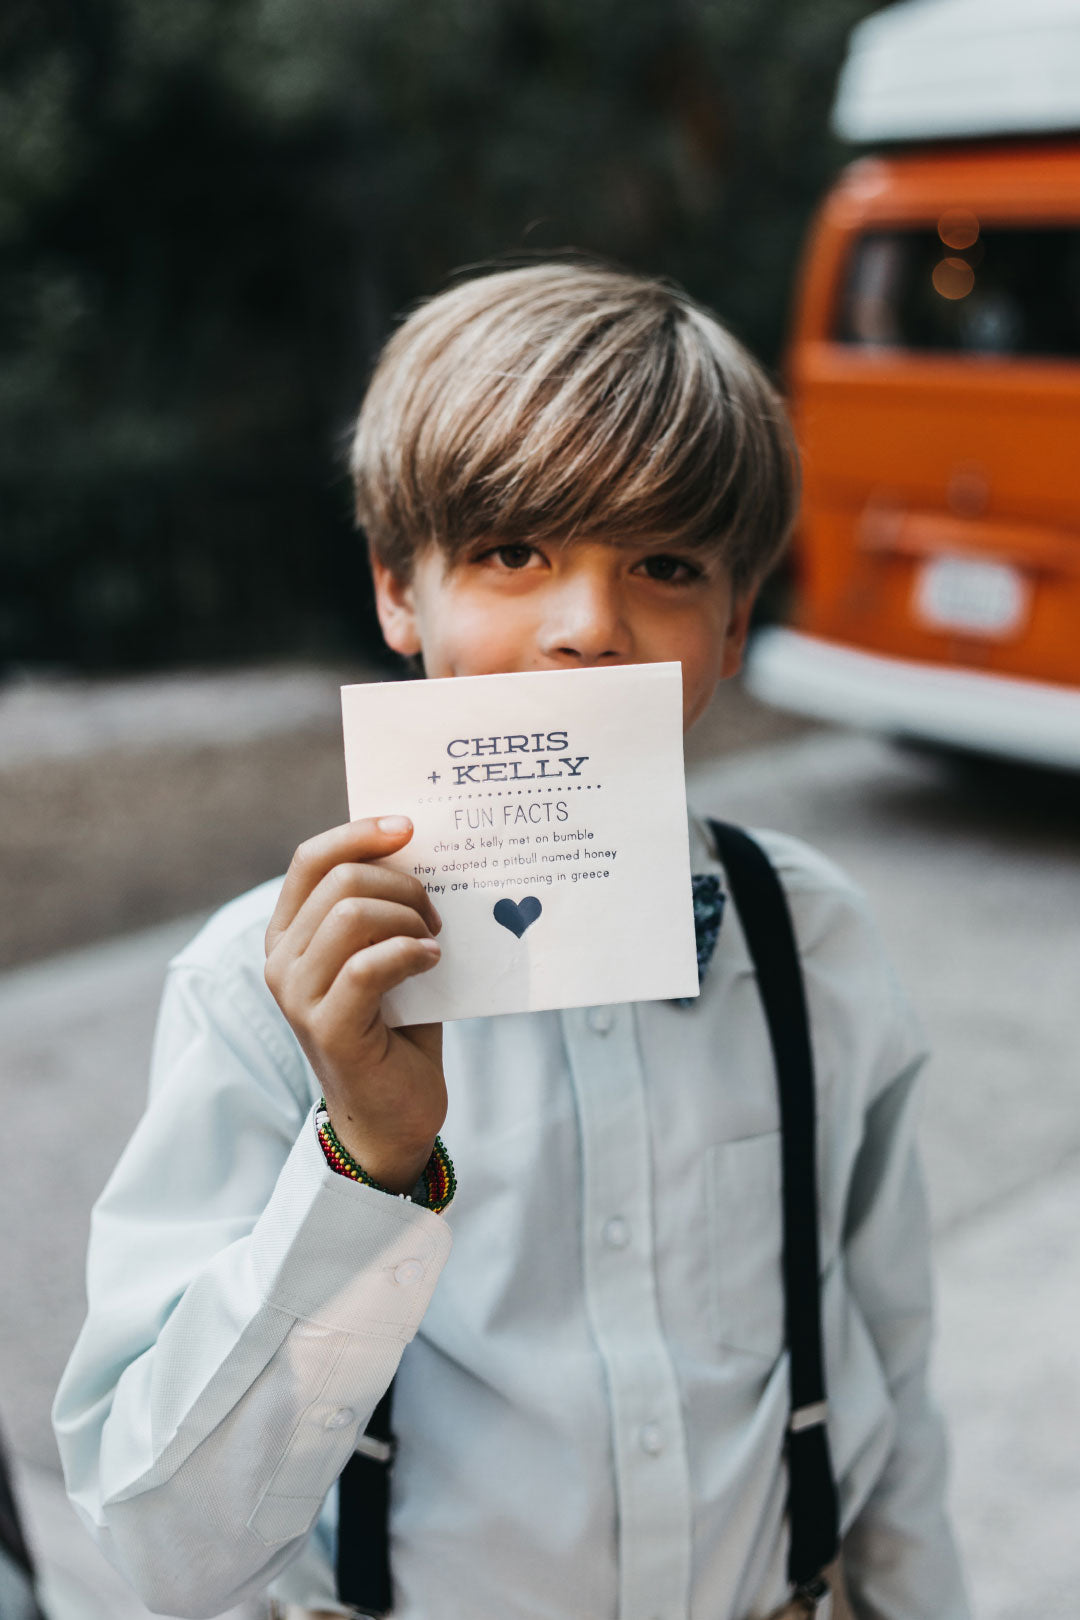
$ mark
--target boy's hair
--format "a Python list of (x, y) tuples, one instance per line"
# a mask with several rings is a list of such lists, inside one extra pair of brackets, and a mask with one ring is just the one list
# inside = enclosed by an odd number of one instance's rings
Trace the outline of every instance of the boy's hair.
[(378, 558), (405, 581), (419, 552), (433, 542), (454, 560), (480, 538), (507, 544), (580, 538), (627, 539), (720, 554), (738, 590), (760, 582), (784, 546), (797, 506), (798, 474), (793, 438), (781, 401), (757, 363), (711, 314), (670, 283), (602, 267), (553, 262), (489, 274), (462, 282), (419, 306), (392, 336), (380, 357), (358, 419), (351, 454), (357, 518)]

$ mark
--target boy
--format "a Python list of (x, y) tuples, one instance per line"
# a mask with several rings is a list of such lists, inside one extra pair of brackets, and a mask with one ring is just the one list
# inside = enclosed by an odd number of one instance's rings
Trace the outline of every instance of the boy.
[[(83, 1517), (153, 1609), (207, 1617), (273, 1579), (279, 1602), (335, 1613), (333, 1486), (395, 1372), (391, 1558), (397, 1619), (760, 1620), (787, 1602), (784, 1437), (789, 1415), (781, 1281), (777, 1082), (742, 929), (729, 910), (694, 1003), (619, 1005), (388, 1031), (378, 1013), (382, 993), (437, 960), (439, 918), (420, 884), (373, 862), (407, 844), (412, 828), (388, 811), (302, 845), (285, 876), (224, 908), (173, 964), (157, 1036), (149, 1107), (96, 1210), (89, 1266), (89, 1318), (57, 1398), (56, 1422), (70, 1490)], [(358, 514), (370, 546), (380, 620), (388, 644), (435, 676), (681, 659), (688, 726), (739, 662), (755, 588), (787, 536), (796, 497), (793, 456), (781, 406), (757, 367), (713, 318), (668, 286), (605, 270), (551, 264), (470, 280), (421, 307), (386, 346), (360, 416), (352, 455)], [(818, 1088), (822, 1294), (832, 1461), (839, 1487), (846, 1576), (858, 1620), (964, 1620), (967, 1610), (942, 1507), (942, 1439), (924, 1387), (928, 1320), (927, 1236), (912, 1137), (912, 1089), (922, 1044), (855, 892), (829, 864), (791, 839), (765, 835), (793, 914), (810, 1008)], [(693, 870), (724, 881), (706, 826), (691, 818)], [(456, 1158), (459, 1188), (447, 1220), (434, 1212), (448, 1192), (441, 1129)]]

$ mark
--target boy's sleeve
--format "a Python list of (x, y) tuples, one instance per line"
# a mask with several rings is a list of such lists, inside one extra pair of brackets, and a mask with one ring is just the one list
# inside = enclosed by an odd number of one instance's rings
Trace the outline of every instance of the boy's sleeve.
[(927, 1370), (931, 1333), (930, 1232), (917, 1144), (918, 1074), (923, 1058), (917, 1057), (889, 1080), (870, 1102), (849, 1192), (845, 1239), (847, 1280), (876, 1346), (895, 1411), (895, 1439), (884, 1470), (844, 1539), (844, 1573), (857, 1620), (969, 1620), (969, 1605), (944, 1503), (946, 1464), (943, 1424), (928, 1391)]
[(88, 1316), (57, 1394), (54, 1421), (69, 1491), (82, 1519), (151, 1609), (184, 1616), (211, 1616), (262, 1587), (295, 1555), (423, 1316), (451, 1243), (446, 1221), (428, 1210), (337, 1176), (326, 1165), (311, 1118), (307, 1072), (249, 954), (220, 969), (174, 967), (159, 1020), (148, 1109), (93, 1213), (87, 1278)]

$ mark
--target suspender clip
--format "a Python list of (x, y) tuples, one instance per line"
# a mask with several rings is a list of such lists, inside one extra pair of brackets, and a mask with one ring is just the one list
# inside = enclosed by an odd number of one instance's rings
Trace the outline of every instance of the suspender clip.
[(821, 1400), (794, 1410), (790, 1417), (788, 1427), (790, 1433), (795, 1434), (826, 1423), (828, 1412), (828, 1404), (826, 1400)]
[(366, 1433), (358, 1437), (354, 1448), (356, 1454), (378, 1463), (389, 1464), (393, 1458), (394, 1450), (394, 1445), (392, 1440), (381, 1439)]

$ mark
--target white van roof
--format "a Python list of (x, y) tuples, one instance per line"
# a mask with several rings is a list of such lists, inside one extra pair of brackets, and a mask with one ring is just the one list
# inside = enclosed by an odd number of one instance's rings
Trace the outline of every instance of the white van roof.
[(842, 138), (861, 143), (1080, 129), (1080, 0), (904, 0), (866, 19), (853, 29), (833, 111), (833, 127)]

